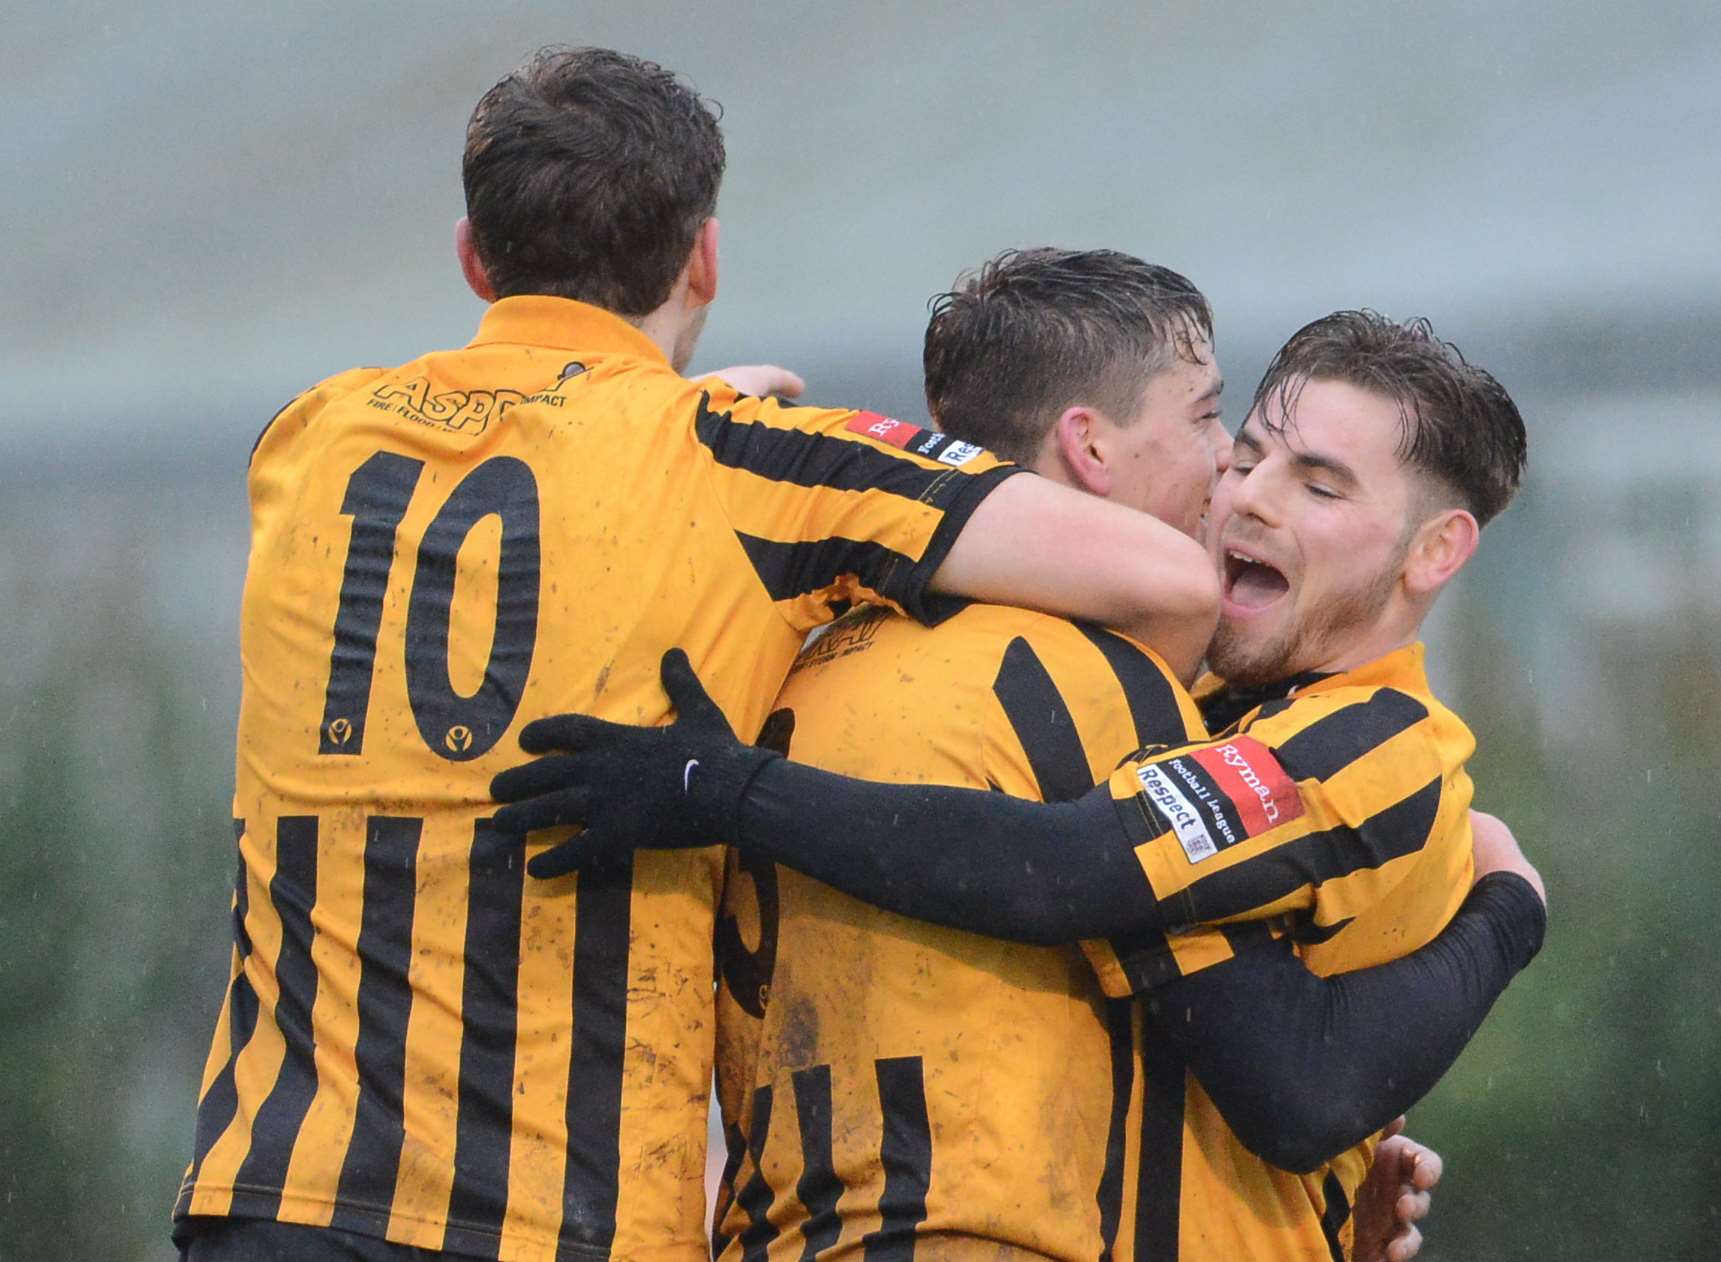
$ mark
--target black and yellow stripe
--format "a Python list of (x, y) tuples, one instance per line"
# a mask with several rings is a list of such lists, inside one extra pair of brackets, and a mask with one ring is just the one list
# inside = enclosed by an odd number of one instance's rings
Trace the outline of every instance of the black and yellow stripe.
[(943, 561), (969, 511), (999, 481), (1021, 470), (994, 464), (974, 472), (874, 441), (840, 426), (815, 432), (797, 425), (797, 411), (772, 400), (741, 398), (718, 410), (707, 393), (699, 398), (695, 431), (721, 481), (737, 539), (771, 599), (792, 610), (810, 599), (826, 606), (837, 602), (886, 601), (926, 620), (929, 615), (920, 598), (927, 580)]
[(679, 377), (647, 337), (614, 316), (568, 300), (521, 296), (492, 305), (473, 344), (392, 369), (344, 373), (301, 395), (266, 428), (248, 468), (253, 540), (243, 613), (232, 971), (203, 1078), (191, 1161), (174, 1212), (182, 1239), (207, 1218), (273, 1219), (482, 1259), (600, 1259), (614, 1255), (692, 1262), (708, 1254), (701, 1179), (711, 1066), (712, 956), (720, 854), (657, 852), (545, 883), (526, 879), (522, 849), (488, 828), (490, 777), (521, 756), (511, 734), (532, 717), (573, 710), (647, 725), (668, 717), (657, 666), (666, 645), (683, 645), (738, 729), (757, 731), (808, 630), (859, 597), (926, 614), (925, 584), (976, 503), (1009, 467), (980, 451), (952, 464), (869, 437), (854, 411), (792, 408)]
[(1392, 688), (1373, 688), (1360, 698), (1320, 693), (1240, 730), (1267, 747), (1296, 786), (1304, 809), (1296, 819), (1245, 837), (1208, 858), (1192, 859), (1173, 830), (1168, 829), (1141, 786), (1139, 769), (1172, 762), (1196, 751), (1223, 749), (1227, 738), (1149, 755), (1127, 763), (1112, 778), (1113, 794), (1137, 841), (1136, 854), (1155, 894), (1189, 925), (1310, 910), (1320, 889), (1324, 924), (1367, 902), (1390, 864), (1422, 850), (1439, 815), (1445, 779), (1453, 766), (1443, 754), (1443, 734), (1424, 703)]
[[(876, 911), (787, 869), (778, 869), (770, 900), (731, 868), (730, 896), (747, 942), (773, 942), (774, 970), (725, 969), (719, 1007), (719, 1085), (728, 1122), (750, 1142), (732, 1147), (715, 1244), (722, 1259), (1063, 1257), (1128, 1262), (1136, 1252), (1142, 1192), (1167, 1185), (1175, 1208), (1175, 1146), (1160, 1141), (1180, 1128), (1173, 1097), (1154, 1095), (1156, 1112), (1143, 1113), (1151, 1089), (1142, 1072), (1143, 1021), (1138, 1004), (1105, 1000), (1078, 951), (1016, 947)], [(872, 779), (967, 785), (1048, 801), (1072, 801), (1092, 789), (1128, 750), (1151, 741), (1182, 744), (1201, 732), (1193, 704), (1150, 653), (1118, 635), (1021, 611), (970, 605), (935, 629), (876, 613), (852, 613), (803, 655), (778, 704), (794, 713), (793, 758)]]
[[(1471, 884), (1468, 759), (1475, 745), (1466, 727), (1430, 693), (1417, 644), (1351, 672), (1299, 679), (1293, 696), (1264, 693), (1240, 700), (1213, 686), (1197, 690), (1222, 703), (1206, 712), (1236, 725), (1231, 735), (1181, 749), (1155, 750), (1127, 763), (1111, 780), (1121, 819), (1159, 896), (1180, 901), (1193, 927), (1171, 935), (1144, 934), (1091, 948), (1109, 995), (1146, 994), (1167, 982), (1250, 950), (1264, 937), (1288, 934), (1309, 968), (1324, 975), (1379, 964), (1423, 946), (1443, 927)], [(1271, 1167), (1243, 1148), (1194, 1077), (1173, 1065), (1150, 1065), (1136, 1211), (1135, 1258), (1168, 1262), (1219, 1262), (1236, 1257), (1345, 1258), (1353, 1233), (1351, 1204), (1373, 1156), (1373, 1143), (1364, 1143), (1313, 1174), (1297, 1175)], [(1250, 737), (1271, 751), (1301, 796), (1303, 814), (1193, 863), (1174, 836), (1150, 825), (1156, 813), (1135, 803), (1140, 764), (1222, 746), (1233, 735)], [(1178, 1170), (1181, 1187), (1174, 1207), (1154, 1175)], [(1168, 1118), (1181, 1109), (1181, 1126), (1174, 1136)]]

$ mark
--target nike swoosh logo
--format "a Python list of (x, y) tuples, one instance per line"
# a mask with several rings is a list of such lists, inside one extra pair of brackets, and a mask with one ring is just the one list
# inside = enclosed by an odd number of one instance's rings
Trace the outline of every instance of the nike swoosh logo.
[(685, 766), (683, 780), (684, 796), (690, 792), (690, 779), (692, 771), (698, 766), (698, 759), (689, 759)]

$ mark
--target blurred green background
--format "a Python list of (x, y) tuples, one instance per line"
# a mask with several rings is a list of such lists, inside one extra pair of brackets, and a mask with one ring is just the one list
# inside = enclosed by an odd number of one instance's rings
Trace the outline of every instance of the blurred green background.
[(699, 364), (775, 358), (804, 372), (814, 398), (918, 415), (918, 345), (926, 297), (1001, 247), (1045, 243), (1120, 247), (1185, 271), (1214, 298), (1233, 423), (1273, 347), (1303, 321), (1342, 305), (1424, 315), (1513, 389), (1531, 426), (1531, 480), (1428, 629), (1437, 684), (1479, 733), (1478, 802), (1508, 819), (1547, 877), (1553, 913), (1547, 948), (1411, 1124), (1448, 1159), (1424, 1258), (1708, 1258), (1721, 1221), (1721, 966), (1710, 922), (1721, 879), (1713, 779), (1721, 769), (1721, 161), (1721, 18), (1713, 4), (1156, 4), (582, 5), (137, 5), (25, 2), (0, 53), (8, 244), (0, 321), (0, 624), (8, 669), (0, 675), (0, 945), (0, 1259), (167, 1259), (166, 1215), (190, 1142), (194, 1095), (226, 968), (237, 607), (247, 538), (242, 476), (251, 440), (279, 403), (324, 374), (465, 341), (480, 314), (452, 264), (461, 128), (478, 94), (525, 53), (547, 41), (606, 43), (662, 59), (725, 105), (724, 287)]

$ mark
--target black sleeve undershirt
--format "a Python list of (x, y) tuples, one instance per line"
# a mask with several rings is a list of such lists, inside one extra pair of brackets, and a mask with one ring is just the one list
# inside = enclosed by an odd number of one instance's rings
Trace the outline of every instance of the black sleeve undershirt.
[(1158, 988), (1145, 997), (1151, 1033), (1172, 1043), (1244, 1146), (1269, 1163), (1298, 1172), (1313, 1171), (1409, 1110), (1452, 1065), (1509, 981), (1539, 950), (1545, 926), (1544, 905), (1527, 882), (1515, 873), (1496, 872), (1478, 882), (1452, 921), (1432, 942), (1408, 956), (1371, 968), (1323, 979), (1309, 972), (1284, 942), (1276, 942)]
[[(1072, 803), (1038, 803), (995, 792), (857, 780), (781, 759), (739, 769), (751, 782), (729, 784), (721, 773), (695, 779), (693, 794), (711, 812), (716, 832), (865, 902), (903, 915), (994, 938), (1040, 945), (1064, 944), (1172, 924), (1144, 876), (1104, 783)], [(732, 829), (720, 817), (734, 811)]]
[[(1293, 1170), (1312, 1170), (1383, 1127), (1426, 1093), (1457, 1057), (1503, 989), (1539, 948), (1546, 914), (1529, 884), (1513, 873), (1495, 873), (1479, 882), (1449, 926), (1427, 947), (1386, 965), (1325, 979), (1310, 973), (1284, 943), (1261, 948), (1155, 990), (1149, 999), (1155, 1029), (1174, 1044), (1245, 1146), (1269, 1162)], [(734, 826), (721, 830), (738, 843), (873, 905), (917, 919), (1004, 940), (1052, 946), (1171, 925), (1141, 871), (1105, 783), (1072, 803), (1040, 803), (979, 790), (863, 782), (779, 759), (710, 780), (707, 807)]]

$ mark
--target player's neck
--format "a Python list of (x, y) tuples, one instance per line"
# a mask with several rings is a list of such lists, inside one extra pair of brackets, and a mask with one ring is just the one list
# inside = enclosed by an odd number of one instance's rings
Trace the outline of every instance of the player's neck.
[(1323, 674), (1333, 674), (1351, 670), (1378, 660), (1415, 642), (1419, 635), (1421, 618), (1406, 621), (1395, 619), (1377, 624), (1366, 633), (1346, 640), (1341, 644), (1334, 646), (1334, 651), (1320, 662), (1312, 665), (1307, 669)]
[(687, 319), (673, 299), (643, 317), (620, 317), (634, 324), (660, 348), (667, 360), (673, 358)]

